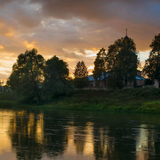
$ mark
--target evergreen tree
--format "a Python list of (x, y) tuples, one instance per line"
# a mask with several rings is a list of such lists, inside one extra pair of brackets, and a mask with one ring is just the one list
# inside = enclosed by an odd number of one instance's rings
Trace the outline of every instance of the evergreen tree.
[[(96, 86), (99, 86), (100, 82), (102, 80), (101, 78), (103, 74), (105, 80), (106, 78), (106, 68), (107, 70), (106, 65), (106, 52), (104, 48), (102, 48), (97, 54), (97, 56), (94, 62), (94, 65), (93, 76), (95, 80), (96, 84)], [(105, 82), (106, 84), (106, 79)]]
[(79, 61), (76, 66), (75, 68), (74, 77), (75, 75), (74, 83), (75, 87), (80, 88), (87, 87), (89, 85), (88, 74), (87, 67), (86, 67), (84, 62), (82, 60), (81, 62)]

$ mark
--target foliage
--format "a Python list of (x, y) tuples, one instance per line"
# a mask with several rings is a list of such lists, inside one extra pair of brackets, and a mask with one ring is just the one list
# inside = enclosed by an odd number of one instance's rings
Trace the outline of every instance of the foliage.
[[(94, 65), (93, 76), (95, 80), (97, 86), (99, 86), (100, 82), (102, 80), (101, 78), (103, 74), (105, 80), (106, 75), (106, 52), (104, 48), (102, 48), (97, 54), (97, 56), (94, 62)], [(106, 80), (105, 81), (106, 83)]]
[(135, 80), (136, 75), (137, 71), (137, 68), (139, 64), (138, 55), (137, 57), (136, 47), (134, 41), (130, 38), (126, 37), (128, 38), (122, 38), (117, 40), (114, 44), (109, 46), (108, 52), (106, 57), (107, 65), (107, 70), (110, 74), (109, 75), (108, 81), (109, 87), (115, 88), (116, 87), (121, 88), (125, 85), (127, 85), (127, 82), (134, 82)]
[(86, 67), (84, 62), (82, 60), (81, 62), (79, 61), (76, 66), (75, 68), (74, 77), (75, 75), (74, 83), (75, 87), (79, 88), (83, 88), (88, 86), (89, 85), (88, 74), (87, 67)]
[(7, 84), (17, 95), (22, 102), (30, 102), (35, 100), (36, 97), (37, 103), (40, 103), (41, 101), (40, 88), (42, 81), (44, 62), (44, 58), (40, 55), (36, 53), (39, 52), (35, 49), (31, 49), (33, 50), (27, 51), (23, 54), (23, 53), (18, 56), (17, 62), (13, 65), (12, 70), (12, 72), (7, 82)]
[(145, 79), (145, 85), (153, 85), (155, 83), (153, 81), (149, 79)]
[[(77, 90), (72, 96), (68, 97), (64, 97), (63, 99), (59, 99), (58, 101), (54, 101), (53, 103), (45, 105), (45, 109), (47, 107), (51, 108), (60, 109), (64, 109), (71, 110), (69, 109), (76, 110), (91, 110), (112, 111), (119, 111), (150, 112), (160, 112), (160, 106), (158, 111), (157, 109), (157, 105), (158, 106), (157, 101), (159, 101), (160, 89), (154, 88), (136, 88), (131, 89), (126, 89), (104, 90)], [(150, 110), (144, 107), (151, 103), (152, 104), (156, 103), (156, 105), (150, 106)]]
[(46, 61), (46, 64), (44, 70), (44, 78), (45, 78), (43, 86), (43, 92), (46, 98), (46, 99), (50, 99), (54, 97), (55, 96), (63, 95), (67, 95), (71, 93), (73, 90), (73, 88), (70, 82), (69, 81), (69, 73), (68, 64), (62, 60), (55, 56), (50, 59)]
[(112, 90), (80, 90), (76, 90), (73, 95), (57, 98), (53, 101), (44, 105), (38, 105), (24, 106), (17, 105), (13, 99), (8, 99), (8, 97), (6, 96), (0, 96), (0, 107), (4, 107), (5, 108), (9, 107), (16, 108), (27, 108), (36, 110), (43, 109), (41, 110), (51, 109), (82, 110), (91, 110), (112, 111), (122, 111), (141, 112), (160, 113), (160, 100), (159, 102), (160, 89), (154, 88), (145, 88), (121, 89), (121, 90), (117, 88), (118, 89)]
[(160, 82), (160, 34), (157, 35), (156, 34), (150, 46), (152, 50), (151, 49), (149, 57), (145, 62), (145, 66), (144, 64), (143, 72), (146, 76), (153, 81), (155, 79), (159, 80)]
[[(0, 93), (4, 92), (6, 89), (7, 88), (3, 86), (4, 82), (5, 81), (0, 80)], [(5, 89), (5, 90), (4, 91), (4, 89)]]

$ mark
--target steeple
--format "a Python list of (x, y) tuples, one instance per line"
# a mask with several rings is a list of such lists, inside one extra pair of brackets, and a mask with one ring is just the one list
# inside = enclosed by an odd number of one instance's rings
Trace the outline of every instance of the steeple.
[(126, 36), (124, 38), (125, 40), (129, 38), (127, 35), (127, 33), (128, 29), (126, 27)]

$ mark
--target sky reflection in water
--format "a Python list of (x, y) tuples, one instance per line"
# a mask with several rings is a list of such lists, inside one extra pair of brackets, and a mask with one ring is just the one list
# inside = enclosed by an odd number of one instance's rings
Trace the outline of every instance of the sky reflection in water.
[(125, 159), (141, 160), (160, 159), (160, 140), (159, 136), (160, 132), (160, 120), (159, 115), (151, 114), (153, 115), (141, 114), (117, 113), (73, 112), (72, 111), (66, 112), (51, 111), (39, 112), (18, 111), (6, 110), (0, 110), (0, 160), (38, 160), (36, 159), (45, 160), (49, 160), (53, 159), (58, 160), (68, 160), (72, 159), (81, 160), (96, 160), (101, 159), (114, 160)]

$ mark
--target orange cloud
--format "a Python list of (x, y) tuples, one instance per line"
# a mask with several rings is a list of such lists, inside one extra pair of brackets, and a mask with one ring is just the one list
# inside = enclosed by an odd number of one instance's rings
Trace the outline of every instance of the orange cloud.
[(14, 33), (10, 32), (6, 33), (5, 35), (10, 37), (14, 35)]
[(4, 49), (5, 48), (1, 45), (0, 44), (0, 49)]
[(28, 41), (24, 41), (25, 46), (29, 49), (31, 49), (35, 47), (35, 44), (38, 43), (34, 41), (30, 43)]

